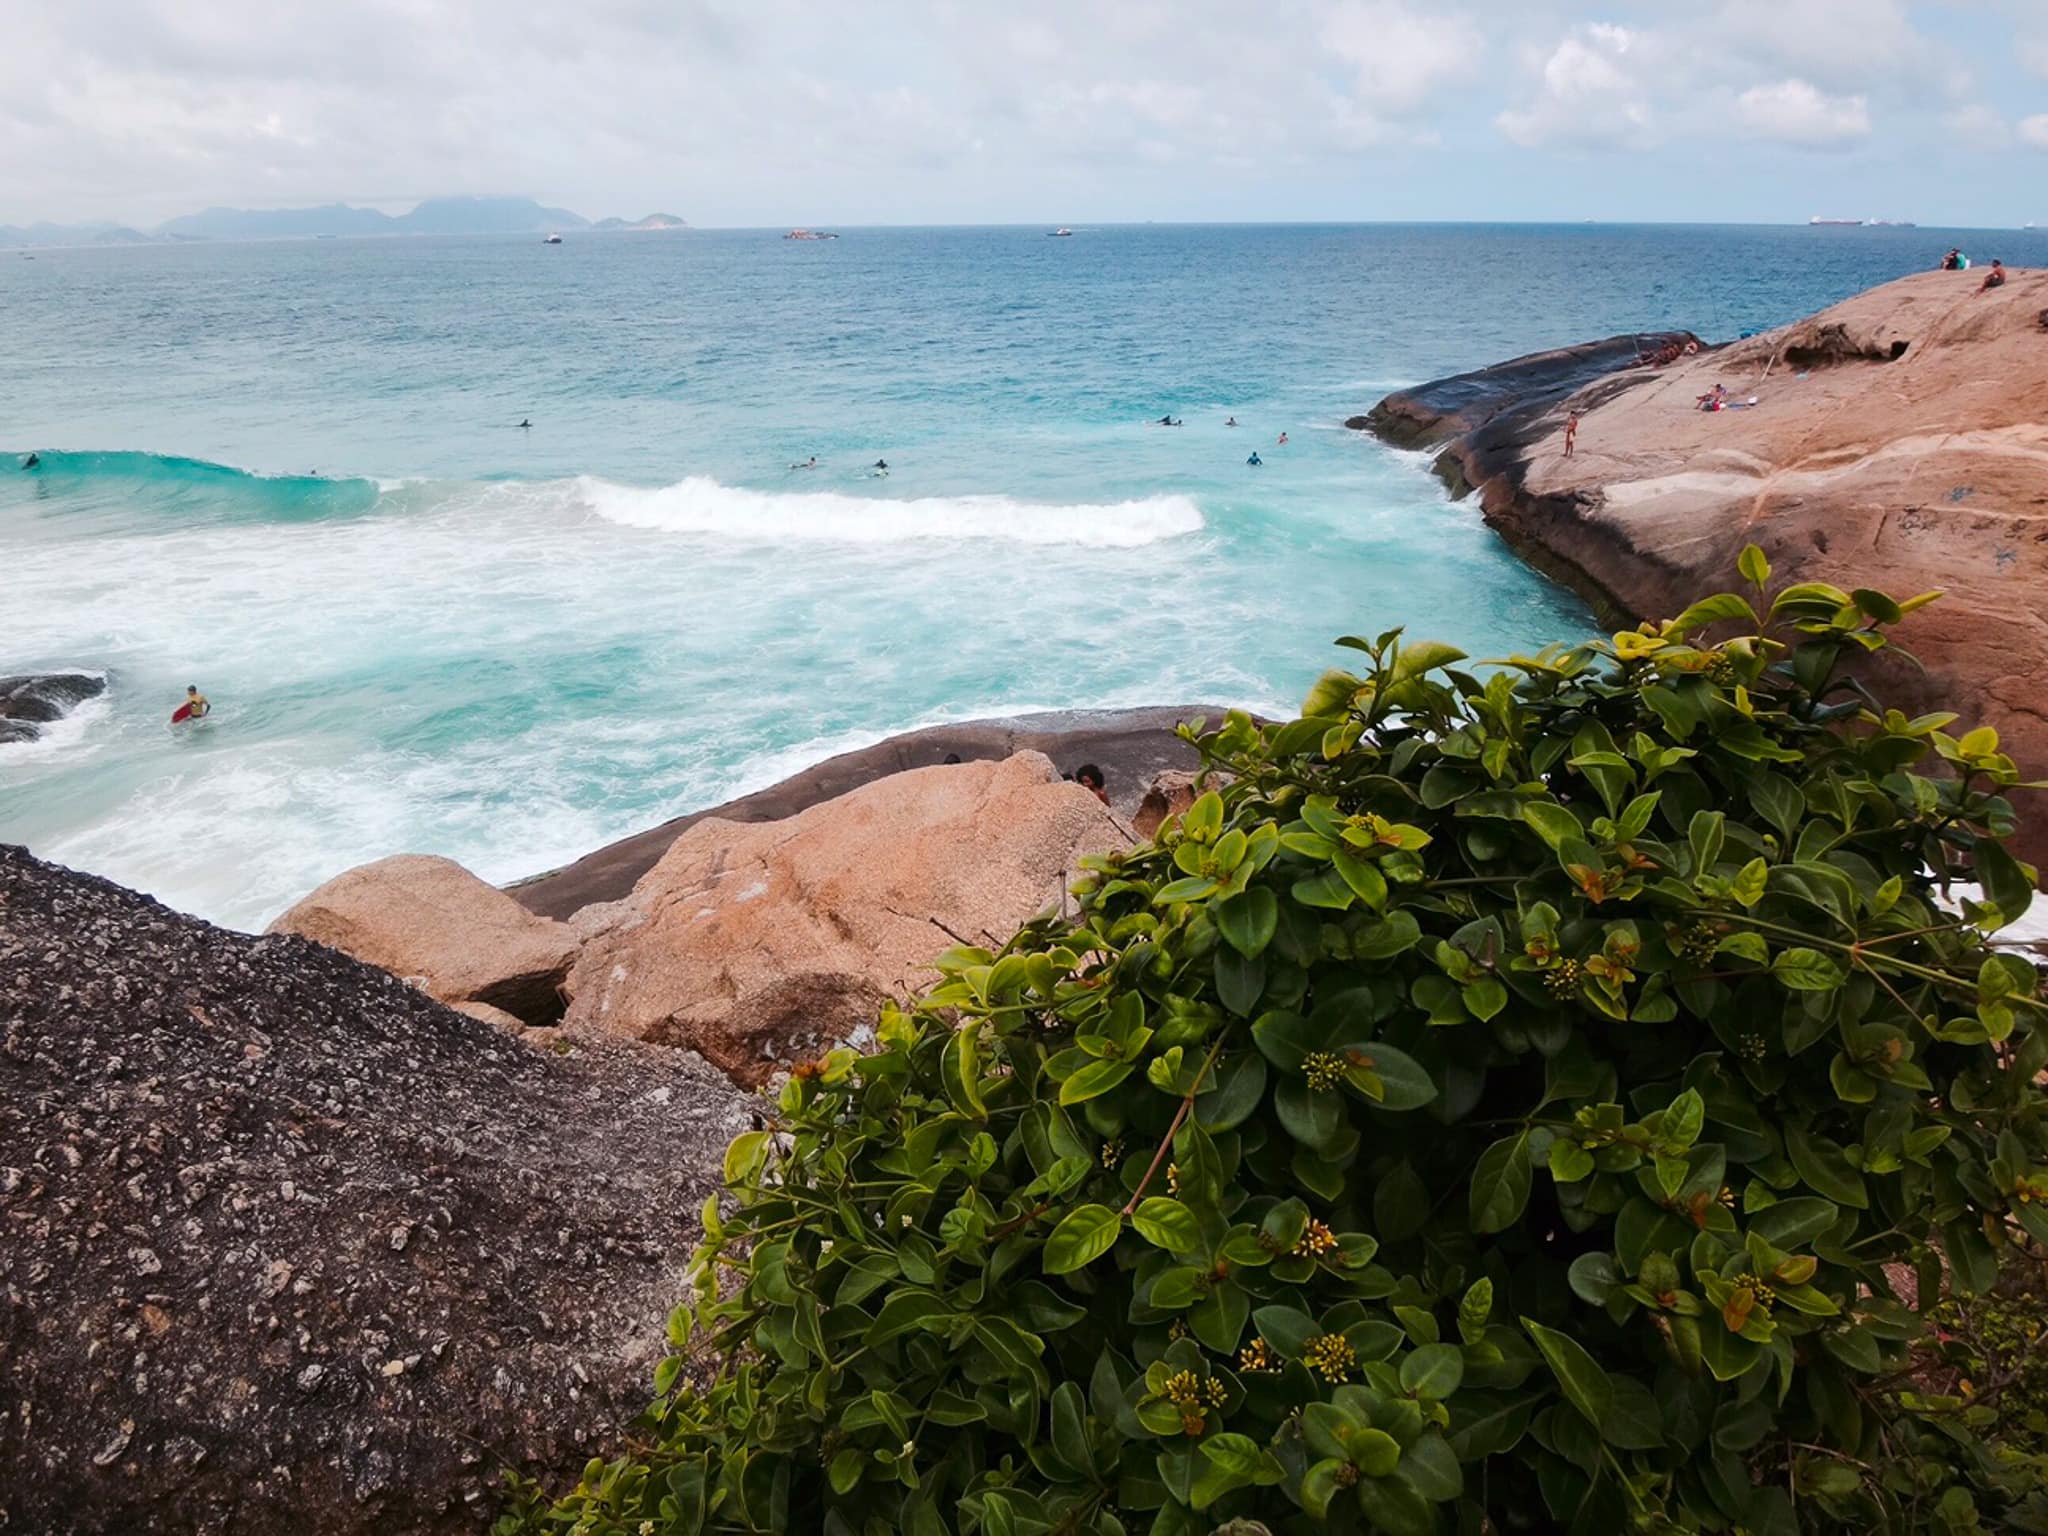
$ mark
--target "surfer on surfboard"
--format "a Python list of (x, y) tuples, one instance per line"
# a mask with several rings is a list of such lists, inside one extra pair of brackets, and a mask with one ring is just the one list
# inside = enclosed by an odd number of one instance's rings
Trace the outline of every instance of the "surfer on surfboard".
[(175, 711), (172, 717), (172, 723), (180, 723), (190, 720), (204, 719), (210, 712), (210, 702), (198, 689), (196, 685), (188, 685), (186, 702)]

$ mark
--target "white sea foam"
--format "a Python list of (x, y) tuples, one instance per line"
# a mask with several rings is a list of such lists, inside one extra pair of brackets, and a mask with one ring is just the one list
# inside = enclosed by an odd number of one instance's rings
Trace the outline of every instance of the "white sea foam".
[(81, 702), (56, 721), (37, 723), (37, 736), (28, 740), (8, 743), (0, 747), (0, 782), (5, 782), (5, 769), (26, 766), (61, 756), (74, 761), (82, 749), (89, 751), (97, 733), (96, 728), (108, 716), (110, 701), (104, 693)]
[(691, 477), (657, 489), (638, 488), (586, 477), (575, 482), (577, 500), (597, 515), (616, 524), (675, 533), (764, 542), (883, 544), (936, 540), (994, 540), (1026, 544), (1114, 548), (1140, 547), (1198, 532), (1205, 526), (1201, 510), (1188, 495), (1165, 495), (1105, 504), (1034, 504), (1000, 494), (894, 500), (828, 492), (769, 492), (730, 487), (705, 477)]

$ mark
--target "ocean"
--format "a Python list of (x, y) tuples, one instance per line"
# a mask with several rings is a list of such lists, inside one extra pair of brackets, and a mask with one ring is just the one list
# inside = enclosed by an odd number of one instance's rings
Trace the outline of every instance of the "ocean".
[[(212, 244), (0, 253), (0, 673), (78, 667), (106, 673), (109, 692), (33, 744), (0, 747), (0, 836), (232, 926), (256, 927), (335, 872), (401, 850), (447, 854), (497, 882), (541, 871), (654, 821), (762, 786), (820, 758), (920, 724), (1037, 709), (1208, 700), (1285, 710), (1335, 655), (1333, 637), (1403, 625), (1486, 657), (1586, 633), (1584, 606), (1520, 564), (1428, 475), (1426, 455), (1395, 452), (1341, 426), (1394, 387), (1555, 344), (1680, 325), (1718, 339), (1773, 325), (1935, 261), (1950, 244), (2022, 265), (2048, 260), (2048, 235), (1927, 230), (1569, 226), (1126, 226), (1049, 239), (1041, 228), (851, 229), (834, 241), (786, 242), (774, 231)], [(215, 703), (202, 727), (167, 727), (189, 681)]]

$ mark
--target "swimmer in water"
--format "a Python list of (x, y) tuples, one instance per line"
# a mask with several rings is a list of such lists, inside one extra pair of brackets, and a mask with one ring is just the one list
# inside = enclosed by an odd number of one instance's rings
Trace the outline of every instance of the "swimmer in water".
[(1233, 414), (1226, 421), (1225, 426), (1234, 428), (1238, 425)]
[(1279, 436), (1278, 441), (1278, 445), (1283, 446), (1287, 445), (1288, 441), (1288, 437), (1287, 433), (1283, 431)]
[(885, 459), (878, 459), (873, 467), (879, 471), (886, 472), (890, 468)]
[(815, 468), (818, 462), (816, 456), (812, 455), (808, 460), (800, 463), (792, 463), (789, 467), (790, 471), (805, 470)]
[(1245, 461), (1248, 466), (1257, 467), (1262, 466), (1262, 459), (1255, 450)]
[(23, 470), (32, 470), (38, 467), (40, 463), (40, 459), (37, 453), (31, 452), (21, 466)]
[(517, 426), (521, 429), (530, 429), (531, 425), (530, 419), (523, 419)]

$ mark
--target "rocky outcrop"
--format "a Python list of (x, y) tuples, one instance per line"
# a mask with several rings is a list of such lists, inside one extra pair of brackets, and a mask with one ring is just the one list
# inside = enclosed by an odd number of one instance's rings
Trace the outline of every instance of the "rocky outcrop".
[(1364, 415), (1351, 417), (1345, 425), (1355, 430), (1368, 430), (1394, 446), (1413, 449), (1433, 446), (1479, 429), (1504, 412), (1557, 402), (1597, 379), (1657, 358), (1680, 356), (1688, 345), (1698, 352), (1701, 342), (1688, 331), (1629, 334), (1524, 356), (1503, 363), (1437, 380), (1389, 395)]
[(1055, 712), (942, 725), (904, 733), (872, 746), (831, 758), (769, 788), (713, 808), (679, 817), (600, 849), (563, 868), (510, 886), (508, 893), (538, 914), (565, 920), (584, 906), (623, 899), (684, 831), (705, 818), (747, 823), (780, 820), (894, 773), (950, 761), (999, 761), (1022, 751), (1042, 752), (1067, 773), (1090, 761), (1105, 771), (1112, 804), (1126, 819), (1135, 814), (1147, 785), (1160, 770), (1197, 768), (1200, 755), (1175, 734), (1180, 722), (1204, 718), (1218, 723), (1225, 711), (1213, 705), (1171, 708)]
[(1147, 788), (1132, 819), (1133, 832), (1141, 839), (1153, 838), (1165, 822), (1189, 809), (1199, 794), (1197, 773), (1184, 770), (1169, 770), (1155, 776)]
[(694, 1048), (743, 1081), (759, 1081), (778, 1065), (834, 1042), (868, 1038), (881, 1000), (920, 989), (934, 979), (930, 958), (956, 942), (998, 945), (1029, 917), (1063, 900), (1080, 854), (1129, 844), (1127, 829), (1091, 793), (1062, 779), (1050, 759), (1027, 751), (1005, 761), (909, 769), (782, 820), (758, 825), (704, 819), (687, 830), (621, 902), (592, 907), (575, 924), (590, 934), (569, 980), (571, 1033), (605, 1032)]
[(294, 936), (250, 937), (213, 928), (118, 887), (0, 848), (0, 1372), (0, 1525), (23, 1532), (388, 1533), (482, 1531), (509, 1466), (556, 1475), (604, 1447), (645, 1403), (702, 1204), (729, 1136), (748, 1125), (746, 1100), (690, 1054), (601, 1041), (539, 1052), (373, 968)]
[(450, 859), (402, 854), (359, 867), (328, 881), (274, 920), (268, 931), (309, 938), (410, 980), (443, 1002), (486, 1004), (532, 1026), (557, 1022), (564, 1008), (560, 989), (576, 952), (576, 936), (563, 924), (538, 916)]
[[(1730, 586), (1741, 546), (1761, 544), (1781, 581), (1825, 580), (1906, 595), (1943, 588), (1945, 599), (1911, 616), (1900, 636), (1926, 669), (1880, 659), (1873, 682), (1903, 707), (1956, 709), (1968, 721), (1996, 726), (2024, 770), (2048, 770), (2048, 609), (2048, 355), (2038, 318), (2048, 297), (2048, 272), (2014, 272), (2003, 288), (1982, 293), (1976, 272), (1921, 274), (1866, 292), (1805, 321), (1658, 369), (1631, 369), (1591, 382), (1566, 399), (1519, 402), (1450, 441), (1440, 465), (1449, 481), (1477, 488), (1486, 520), (1532, 561), (1569, 581), (1616, 618), (1671, 614), (1699, 595)], [(1582, 412), (1575, 456), (1562, 457), (1562, 425), (1568, 406)], [(1696, 406), (1718, 383), (1731, 401), (1757, 403), (1709, 413)], [(2023, 857), (2048, 859), (2048, 829), (2022, 836)]]
[(104, 693), (107, 681), (101, 675), (77, 672), (0, 676), (0, 744), (36, 739), (41, 733), (40, 726), (64, 718), (77, 704)]

